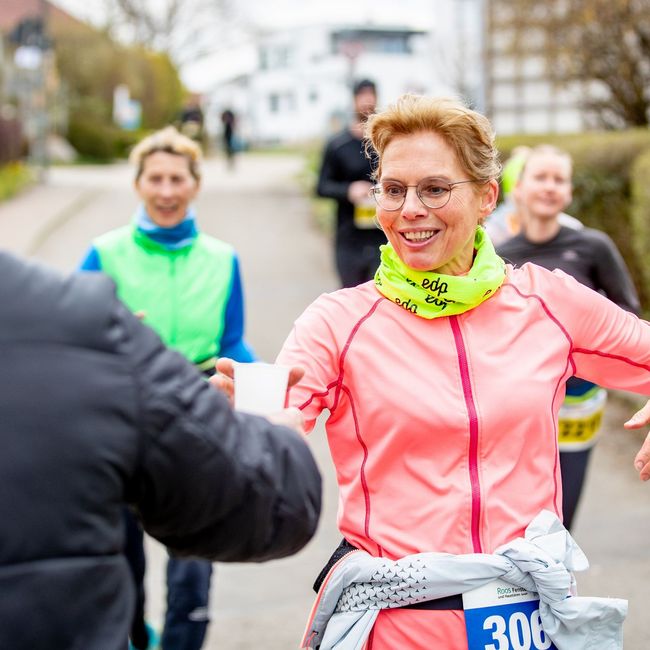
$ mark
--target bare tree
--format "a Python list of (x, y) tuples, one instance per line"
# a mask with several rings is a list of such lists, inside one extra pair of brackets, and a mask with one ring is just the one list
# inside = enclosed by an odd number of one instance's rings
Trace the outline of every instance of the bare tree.
[(247, 28), (237, 8), (235, 0), (105, 0), (106, 14), (108, 18), (107, 28), (111, 34), (121, 40), (139, 44), (168, 54), (178, 66), (198, 60), (222, 48), (245, 32)]
[(650, 2), (646, 0), (548, 0), (542, 4), (537, 0), (489, 0), (500, 6), (501, 14), (513, 29), (513, 48), (525, 48), (526, 38), (531, 29), (542, 30), (546, 37), (545, 55), (550, 76), (558, 83), (580, 81), (596, 92), (586, 94), (584, 106), (597, 114), (604, 125), (612, 127), (649, 125), (650, 116)]

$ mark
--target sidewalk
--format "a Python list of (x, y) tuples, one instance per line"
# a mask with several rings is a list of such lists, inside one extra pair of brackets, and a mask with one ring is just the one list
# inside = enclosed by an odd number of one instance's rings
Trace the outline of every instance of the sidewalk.
[[(115, 164), (53, 167), (48, 170), (45, 182), (29, 187), (17, 196), (0, 204), (1, 248), (26, 256), (33, 256), (42, 244), (62, 225), (79, 214), (92, 203), (99, 192), (116, 191), (120, 193), (132, 191), (134, 168), (126, 162), (120, 162)], [(234, 171), (228, 170), (221, 158), (207, 158), (203, 164), (202, 194), (213, 191), (239, 192), (242, 196), (260, 190), (260, 186), (266, 186), (265, 191), (274, 194), (273, 179), (292, 178), (300, 173), (303, 163), (299, 156), (276, 156), (265, 154), (247, 154), (245, 158), (237, 159)], [(129, 219), (127, 215), (122, 217), (123, 222)]]
[(1, 247), (19, 255), (30, 256), (57, 226), (75, 214), (92, 200), (93, 192), (87, 188), (68, 186), (56, 186), (46, 183), (28, 188), (18, 196), (0, 204), (0, 225), (2, 230)]

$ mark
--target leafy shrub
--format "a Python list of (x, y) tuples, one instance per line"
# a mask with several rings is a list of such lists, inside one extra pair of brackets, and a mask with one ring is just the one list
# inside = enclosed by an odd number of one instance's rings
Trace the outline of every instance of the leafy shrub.
[(647, 261), (650, 247), (650, 148), (636, 158), (632, 167), (631, 176), (631, 203), (630, 218), (633, 247), (637, 259), (642, 261), (641, 270), (646, 288), (650, 286), (650, 265)]
[(184, 90), (175, 67), (167, 55), (149, 51), (140, 47), (126, 47), (112, 40), (107, 33), (93, 29), (85, 25), (72, 23), (68, 25), (59, 25), (54, 44), (58, 71), (65, 86), (69, 105), (68, 139), (83, 157), (103, 161), (125, 156), (142, 133), (121, 130), (113, 122), (113, 92), (118, 85), (127, 85), (132, 98), (140, 101), (142, 106), (142, 126), (147, 129), (161, 128), (174, 120), (182, 106)]
[(68, 131), (68, 139), (70, 143), (82, 157), (100, 161), (111, 161), (116, 155), (116, 129), (92, 115), (76, 113), (70, 116)]
[(68, 139), (70, 143), (83, 158), (99, 162), (108, 162), (114, 159), (127, 157), (131, 149), (146, 133), (142, 131), (126, 131), (98, 117), (90, 112), (86, 113), (77, 112), (70, 115), (68, 130)]
[(34, 180), (33, 175), (29, 168), (23, 162), (11, 162), (0, 167), (0, 201), (5, 200), (16, 194), (22, 189)]

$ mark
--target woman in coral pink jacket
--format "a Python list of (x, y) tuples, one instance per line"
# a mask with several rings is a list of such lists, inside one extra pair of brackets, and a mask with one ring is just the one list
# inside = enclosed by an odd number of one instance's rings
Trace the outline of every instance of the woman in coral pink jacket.
[[(553, 273), (529, 264), (518, 270), (504, 264), (480, 225), (497, 202), (499, 165), (489, 121), (453, 100), (406, 96), (387, 110), (369, 118), (366, 137), (377, 156), (376, 183), (377, 220), (388, 240), (374, 281), (319, 297), (297, 321), (278, 358), (278, 363), (305, 368), (304, 378), (290, 390), (289, 402), (303, 411), (308, 431), (325, 408), (330, 412), (326, 427), (340, 491), (338, 524), (347, 543), (374, 556), (394, 560), (411, 554), (433, 551), (455, 554), (487, 553), (520, 536), (539, 512), (547, 509), (561, 518), (562, 497), (557, 444), (557, 416), (567, 379), (575, 374), (605, 386), (650, 394), (650, 326), (561, 272)], [(365, 646), (368, 650), (468, 650), (464, 611), (456, 598), (409, 607), (382, 609)], [(640, 426), (650, 418), (644, 411), (633, 425)]]

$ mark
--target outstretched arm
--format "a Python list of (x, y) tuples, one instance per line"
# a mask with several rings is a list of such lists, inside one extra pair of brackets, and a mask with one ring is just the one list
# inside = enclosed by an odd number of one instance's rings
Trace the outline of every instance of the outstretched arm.
[[(140, 416), (138, 427), (142, 434), (139, 465), (131, 479), (129, 493), (140, 514), (145, 530), (179, 554), (199, 555), (217, 561), (259, 561), (291, 555), (305, 545), (316, 529), (321, 501), (321, 487), (318, 469), (301, 435), (284, 426), (276, 426), (264, 418), (235, 413), (225, 397), (212, 388), (182, 356), (165, 348), (154, 333), (120, 308), (116, 317), (123, 327), (122, 352), (136, 381)], [(285, 423), (300, 429), (300, 422), (287, 413)]]

